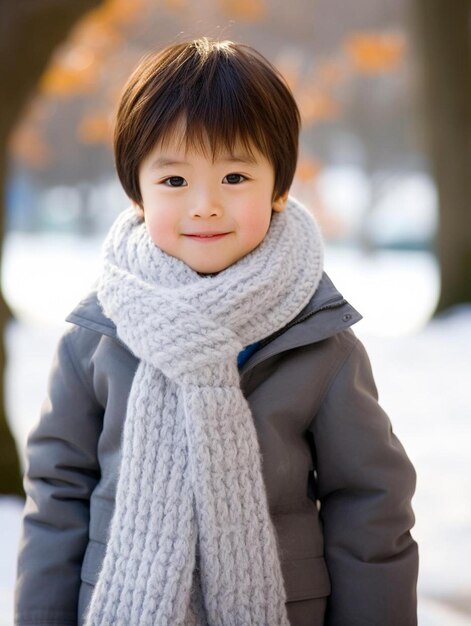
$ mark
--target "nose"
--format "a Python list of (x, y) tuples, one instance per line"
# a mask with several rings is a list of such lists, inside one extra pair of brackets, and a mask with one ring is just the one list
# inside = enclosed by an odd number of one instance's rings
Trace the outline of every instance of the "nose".
[(214, 191), (208, 190), (203, 190), (195, 200), (191, 212), (191, 217), (196, 218), (200, 217), (206, 219), (215, 216), (217, 217), (222, 215), (223, 209), (222, 204), (218, 196)]

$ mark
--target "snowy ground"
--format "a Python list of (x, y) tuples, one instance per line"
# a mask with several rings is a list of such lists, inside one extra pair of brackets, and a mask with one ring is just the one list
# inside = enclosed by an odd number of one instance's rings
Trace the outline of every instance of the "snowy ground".
[[(369, 351), (382, 405), (387, 412), (418, 473), (418, 485), (414, 503), (417, 521), (413, 533), (420, 546), (419, 626), (463, 626), (471, 623), (471, 570), (468, 565), (471, 554), (471, 454), (471, 402), (468, 391), (471, 369), (471, 306), (459, 307), (446, 317), (428, 322), (438, 295), (437, 265), (424, 253), (385, 253), (366, 258), (354, 250), (327, 249), (326, 269), (339, 290), (365, 317), (354, 329)], [(45, 387), (51, 356), (58, 337), (65, 324), (61, 321), (92, 283), (98, 264), (98, 242), (91, 240), (10, 237), (6, 247), (3, 278), (7, 296), (19, 319), (8, 331), (9, 359), (7, 381), (9, 413), (22, 455), (27, 434), (37, 418)], [(0, 504), (0, 626), (12, 626), (12, 595), (21, 506), (17, 500), (2, 497)]]

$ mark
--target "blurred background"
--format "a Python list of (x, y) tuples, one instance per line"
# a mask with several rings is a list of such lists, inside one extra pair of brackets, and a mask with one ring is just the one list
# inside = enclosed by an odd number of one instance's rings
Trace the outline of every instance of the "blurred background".
[(439, 0), (200, 0), (19, 0), (0, 3), (0, 196), (4, 205), (0, 215), (1, 250), (0, 365), (4, 373), (0, 404), (0, 626), (12, 625), (12, 596), (22, 500), (25, 437), (37, 421), (55, 344), (66, 326), (64, 318), (92, 286), (99, 268), (101, 241), (114, 218), (128, 203), (115, 176), (111, 144), (114, 113), (122, 85), (143, 54), (169, 43), (202, 35), (245, 42), (257, 48), (281, 70), (294, 92), (304, 119), (299, 164), (292, 193), (312, 210), (322, 228), (326, 245), (325, 269), (339, 290), (365, 318), (353, 327), (369, 351), (381, 402), (416, 468), (419, 482), (413, 503), (417, 520), (413, 533), (420, 547), (419, 626), (459, 626), (471, 623), (471, 504), (471, 431), (469, 385), (471, 374), (471, 111), (470, 0), (445, 3)]

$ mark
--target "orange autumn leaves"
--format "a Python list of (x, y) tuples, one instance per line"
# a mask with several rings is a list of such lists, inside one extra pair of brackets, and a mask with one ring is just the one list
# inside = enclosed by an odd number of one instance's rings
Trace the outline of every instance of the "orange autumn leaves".
[[(337, 54), (319, 61), (307, 73), (301, 74), (302, 57), (298, 55), (290, 55), (278, 59), (277, 65), (295, 94), (299, 106), (304, 127), (332, 121), (342, 116), (342, 104), (338, 94), (339, 89), (347, 83), (361, 77), (368, 76), (372, 77), (388, 73), (398, 69), (404, 57), (406, 49), (406, 41), (404, 35), (398, 32), (367, 32), (365, 33), (353, 33), (344, 40)], [(297, 179), (305, 183), (314, 180), (321, 170), (320, 162), (302, 152), (296, 174)]]
[(138, 19), (145, 0), (106, 0), (100, 7), (90, 12), (75, 28), (66, 44), (59, 49), (48, 69), (43, 76), (39, 86), (42, 93), (48, 96), (55, 96), (64, 98), (93, 91), (97, 86), (100, 76), (100, 72), (110, 53), (123, 42), (123, 27)]
[(364, 74), (377, 74), (386, 73), (395, 70), (399, 65), (403, 58), (405, 50), (405, 41), (404, 36), (400, 33), (369, 33), (364, 34), (354, 34), (347, 38), (345, 42), (345, 49), (354, 70)]
[(331, 57), (321, 59), (306, 73), (302, 75), (300, 69), (302, 62), (302, 55), (288, 55), (287, 58), (281, 56), (276, 63), (295, 94), (300, 108), (304, 124), (309, 125), (319, 122), (333, 120), (341, 115), (341, 106), (335, 91), (348, 81), (363, 76), (376, 76), (394, 71), (399, 67), (405, 54), (406, 42), (403, 33), (372, 33), (353, 33), (345, 39), (339, 51)]

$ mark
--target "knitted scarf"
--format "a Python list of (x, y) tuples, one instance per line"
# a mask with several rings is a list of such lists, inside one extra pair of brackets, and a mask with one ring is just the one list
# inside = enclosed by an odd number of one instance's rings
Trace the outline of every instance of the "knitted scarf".
[(118, 336), (140, 360), (129, 394), (122, 443), (122, 455), (114, 510), (104, 560), (86, 617), (86, 626), (287, 626), (286, 597), (275, 531), (271, 521), (262, 472), (262, 460), (253, 417), (240, 387), (237, 356), (243, 347), (279, 331), (305, 307), (319, 284), (323, 269), (323, 247), (321, 233), (310, 213), (291, 197), (284, 212), (274, 213), (266, 236), (256, 249), (216, 275), (201, 275), (157, 247), (131, 208), (119, 214), (104, 243), (103, 268), (97, 292), (105, 315), (115, 322)]

